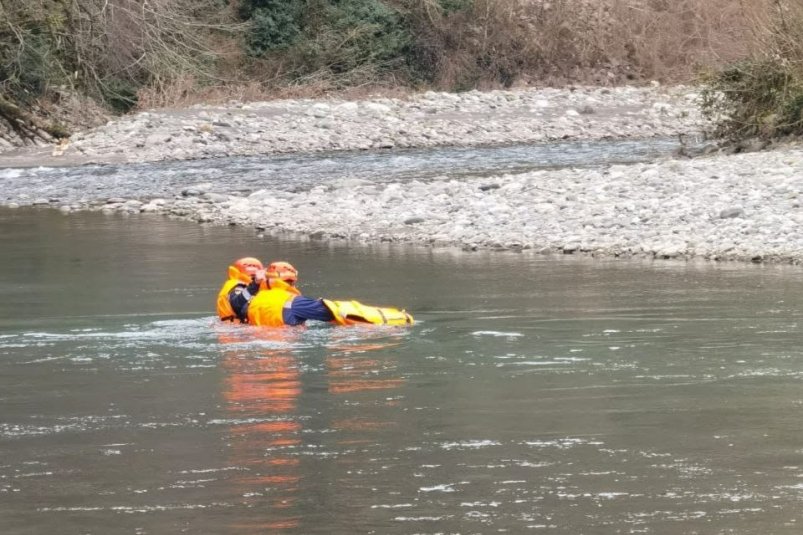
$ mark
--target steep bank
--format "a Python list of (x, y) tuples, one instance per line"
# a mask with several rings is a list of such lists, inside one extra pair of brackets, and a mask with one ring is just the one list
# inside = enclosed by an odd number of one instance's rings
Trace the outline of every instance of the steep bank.
[(41, 153), (46, 149), (61, 142), (73, 132), (85, 132), (107, 123), (111, 115), (91, 98), (66, 90), (52, 90), (49, 98), (38, 99), (38, 103), (28, 103), (24, 104), (5, 99), (0, 92), (0, 160), (10, 153), (33, 148), (39, 148)]

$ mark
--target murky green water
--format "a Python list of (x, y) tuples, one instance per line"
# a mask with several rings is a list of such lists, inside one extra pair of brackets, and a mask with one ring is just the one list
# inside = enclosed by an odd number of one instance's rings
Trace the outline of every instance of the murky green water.
[[(64, 216), (52, 211), (0, 210), (0, 527), (1, 534), (464, 533), (700, 533), (797, 534), (803, 521), (803, 360), (799, 324), (803, 315), (803, 270), (795, 267), (606, 261), (414, 248), (362, 247), (261, 239), (237, 228), (212, 228), (154, 217), (125, 218), (95, 214)], [(231, 259), (246, 254), (291, 261), (300, 269), (304, 293), (407, 307), (420, 322), (411, 329), (343, 329), (318, 324), (302, 330), (273, 331), (219, 325), (211, 315), (214, 296)]]

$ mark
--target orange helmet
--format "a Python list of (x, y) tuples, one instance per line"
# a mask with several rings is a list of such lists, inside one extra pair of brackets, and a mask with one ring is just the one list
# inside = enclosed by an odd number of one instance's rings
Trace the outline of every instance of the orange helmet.
[(290, 263), (281, 261), (271, 263), (268, 267), (266, 276), (270, 279), (279, 279), (289, 283), (295, 283), (298, 278), (298, 271)]
[(244, 257), (235, 261), (233, 265), (239, 272), (245, 275), (250, 277), (257, 271), (263, 269), (263, 265), (261, 261), (255, 258), (251, 257)]

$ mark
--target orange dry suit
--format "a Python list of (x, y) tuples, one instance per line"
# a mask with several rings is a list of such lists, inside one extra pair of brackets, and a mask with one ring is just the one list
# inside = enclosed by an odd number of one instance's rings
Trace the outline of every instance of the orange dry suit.
[(260, 291), (251, 301), (248, 307), (247, 319), (249, 324), (259, 326), (281, 327), (285, 325), (283, 317), (283, 312), (284, 308), (289, 307), (295, 297), (301, 295), (299, 290), (287, 283), (279, 279), (270, 279), (270, 288), (264, 291)]
[[(240, 322), (239, 318), (231, 306), (230, 295), (233, 289), (238, 286), (248, 286), (253, 281), (250, 277), (233, 266), (229, 266), (228, 271), (229, 278), (222, 286), (217, 298), (217, 315), (221, 320), (226, 321)], [(267, 286), (265, 282), (261, 282), (259, 288), (261, 290), (266, 290)]]

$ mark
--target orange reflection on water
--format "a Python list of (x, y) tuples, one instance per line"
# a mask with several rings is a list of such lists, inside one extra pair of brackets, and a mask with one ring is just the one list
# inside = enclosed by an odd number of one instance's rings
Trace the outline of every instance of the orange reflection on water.
[[(304, 483), (302, 467), (315, 473), (315, 458), (300, 457), (303, 446), (303, 422), (298, 414), (300, 396), (304, 395), (299, 366), (295, 353), (301, 331), (294, 329), (272, 329), (244, 328), (237, 332), (232, 330), (234, 340), (220, 340), (225, 345), (222, 367), (226, 374), (222, 394), (226, 411), (233, 422), (229, 429), (229, 448), (232, 464), (248, 469), (231, 480), (250, 513), (262, 516), (253, 523), (240, 521), (231, 527), (238, 533), (277, 533), (300, 528), (303, 517), (291, 514), (302, 506), (301, 494), (311, 486)], [(389, 338), (387, 331), (367, 330), (363, 333), (354, 329), (332, 330), (324, 368), (329, 400), (317, 400), (325, 410), (327, 402), (341, 404), (337, 413), (345, 415), (329, 423), (335, 434), (330, 441), (333, 447), (375, 443), (378, 434), (396, 425), (384, 409), (398, 405), (399, 396), (390, 397), (384, 394), (400, 390), (407, 382), (399, 373), (391, 349), (400, 343), (398, 338)], [(349, 464), (363, 462), (349, 455), (333, 462)], [(350, 404), (353, 399), (362, 400), (356, 405)], [(378, 410), (373, 416), (365, 411)], [(372, 341), (359, 340), (364, 335)]]
[(377, 376), (383, 373), (395, 373), (395, 365), (391, 366), (388, 361), (368, 357), (365, 353), (390, 349), (400, 343), (395, 341), (382, 343), (366, 343), (338, 346), (333, 354), (326, 359), (327, 369), (329, 377), (329, 391), (334, 394), (343, 394), (366, 391), (399, 389), (406, 381), (400, 377), (383, 378)]
[(250, 523), (248, 524), (242, 523), (235, 524), (231, 526), (238, 533), (252, 533), (265, 534), (278, 532), (297, 528), (300, 520), (298, 517), (292, 517), (285, 520), (264, 522), (265, 523)]
[(298, 433), (301, 429), (300, 423), (292, 420), (281, 420), (275, 421), (244, 424), (233, 426), (232, 431), (237, 434), (253, 436), (260, 434), (293, 433)]
[(233, 409), (256, 414), (273, 413), (287, 413), (295, 410), (296, 402), (301, 390), (299, 374), (295, 361), (292, 357), (271, 351), (248, 362), (240, 362), (244, 359), (227, 359), (224, 364), (229, 372), (226, 389), (224, 395), (227, 401)]
[(277, 458), (269, 459), (268, 464), (276, 466), (290, 466), (297, 467), (300, 463), (299, 458)]
[(388, 379), (384, 380), (372, 379), (348, 379), (341, 382), (337, 381), (330, 382), (329, 389), (332, 394), (340, 394), (365, 391), (374, 390), (390, 390), (399, 388), (406, 382), (402, 379)]
[[(233, 526), (237, 533), (275, 533), (298, 528), (300, 520), (298, 516), (290, 514), (297, 501), (301, 479), (299, 459), (293, 456), (293, 450), (301, 444), (302, 425), (296, 413), (301, 389), (300, 373), (296, 359), (292, 353), (292, 343), (298, 335), (291, 330), (263, 329), (243, 329), (229, 337), (221, 336), (220, 340), (224, 347), (222, 367), (226, 374), (222, 395), (226, 411), (234, 422), (229, 429), (231, 463), (247, 468), (247, 472), (233, 479), (235, 494), (266, 518), (263, 522), (239, 523)], [(260, 347), (266, 342), (271, 348)]]

